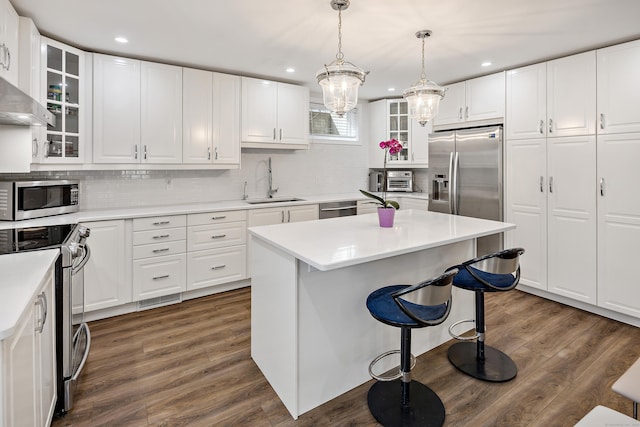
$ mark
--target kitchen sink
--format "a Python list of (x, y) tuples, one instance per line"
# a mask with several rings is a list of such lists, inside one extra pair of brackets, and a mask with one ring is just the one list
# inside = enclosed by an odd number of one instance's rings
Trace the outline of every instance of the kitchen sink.
[(265, 198), (267, 199), (246, 200), (246, 204), (247, 203), (252, 205), (257, 204), (282, 203), (287, 202), (304, 201), (304, 199), (296, 198)]

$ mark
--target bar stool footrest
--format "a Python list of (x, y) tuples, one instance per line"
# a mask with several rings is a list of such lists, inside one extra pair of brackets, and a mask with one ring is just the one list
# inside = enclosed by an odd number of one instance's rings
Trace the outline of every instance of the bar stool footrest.
[(445, 409), (441, 400), (434, 391), (422, 383), (415, 381), (410, 382), (410, 404), (403, 407), (400, 403), (399, 392), (401, 388), (400, 379), (392, 382), (376, 382), (370, 389), (367, 397), (369, 409), (378, 422), (385, 427), (409, 427), (413, 426), (428, 427), (440, 427), (444, 424), (445, 416)]
[(448, 350), (448, 357), (451, 363), (458, 369), (464, 373), (480, 380), (495, 382), (504, 382), (513, 379), (517, 374), (517, 366), (509, 356), (497, 349), (490, 346), (484, 345), (484, 351), (485, 357), (483, 361), (477, 358), (477, 347), (476, 343), (466, 342), (461, 342), (452, 345)]
[(475, 340), (480, 337), (477, 331), (474, 335), (470, 336), (465, 336), (457, 334), (453, 332), (454, 328), (461, 324), (467, 323), (471, 323), (475, 324), (475, 320), (473, 319), (466, 319), (455, 322), (448, 328), (449, 335), (453, 338), (457, 340), (464, 341), (471, 341)]
[[(397, 374), (389, 375), (387, 376), (375, 374), (373, 371), (376, 364), (380, 362), (385, 358), (391, 356), (395, 354), (400, 354), (400, 350), (390, 350), (379, 355), (370, 363), (369, 368), (369, 375), (376, 380), (385, 382), (389, 381), (393, 381), (401, 378), (402, 374), (399, 365), (391, 369), (397, 369)], [(410, 371), (414, 368), (416, 364), (416, 359), (413, 354), (410, 354)]]

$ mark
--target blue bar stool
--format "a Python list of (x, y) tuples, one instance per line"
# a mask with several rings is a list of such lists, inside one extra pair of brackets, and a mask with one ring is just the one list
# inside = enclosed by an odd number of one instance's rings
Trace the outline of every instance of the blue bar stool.
[[(440, 398), (427, 386), (411, 379), (411, 370), (415, 363), (415, 359), (411, 352), (411, 329), (437, 325), (443, 322), (448, 317), (451, 307), (451, 294), (453, 278), (458, 271), (453, 269), (440, 276), (412, 286), (406, 285), (394, 285), (381, 288), (368, 295), (366, 305), (372, 316), (379, 321), (388, 325), (401, 328), (401, 349), (384, 353), (374, 359), (369, 366), (369, 374), (378, 381), (368, 391), (368, 405), (372, 414), (380, 424), (386, 427), (393, 426), (442, 426), (445, 418), (445, 408)], [(400, 366), (397, 374), (385, 376), (374, 374), (374, 366), (388, 356), (400, 353)]]
[[(517, 286), (520, 278), (520, 271), (519, 258), (525, 251), (521, 248), (512, 248), (475, 258), (450, 268), (459, 271), (453, 282), (454, 286), (475, 292), (475, 320), (463, 320), (452, 324), (449, 330), (452, 337), (467, 342), (460, 342), (453, 345), (448, 349), (448, 357), (451, 363), (459, 370), (475, 378), (487, 381), (498, 382), (509, 381), (517, 375), (517, 366), (509, 356), (499, 350), (485, 344), (485, 324), (484, 293), (506, 291), (513, 289)], [(460, 324), (468, 322), (475, 323), (475, 335), (467, 337), (454, 334), (454, 328)], [(468, 342), (476, 339), (476, 343)]]

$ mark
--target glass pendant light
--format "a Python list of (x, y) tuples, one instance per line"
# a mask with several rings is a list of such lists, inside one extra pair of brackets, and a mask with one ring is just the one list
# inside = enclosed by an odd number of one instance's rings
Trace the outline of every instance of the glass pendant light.
[(422, 69), (420, 78), (414, 85), (403, 92), (403, 97), (407, 100), (409, 117), (417, 120), (423, 128), (426, 123), (437, 115), (440, 101), (444, 96), (446, 89), (441, 87), (434, 82), (426, 79), (425, 70), (425, 39), (431, 35), (431, 30), (424, 30), (416, 32), (416, 37), (422, 39)]
[(342, 52), (342, 10), (347, 9), (350, 3), (349, 0), (331, 0), (330, 3), (333, 9), (338, 11), (339, 20), (338, 29), (338, 52), (336, 55), (336, 59), (316, 73), (316, 78), (323, 91), (323, 101), (325, 106), (332, 112), (341, 117), (347, 112), (355, 107), (357, 103), (359, 86), (363, 84), (368, 73), (359, 68), (353, 64), (344, 60), (344, 55)]

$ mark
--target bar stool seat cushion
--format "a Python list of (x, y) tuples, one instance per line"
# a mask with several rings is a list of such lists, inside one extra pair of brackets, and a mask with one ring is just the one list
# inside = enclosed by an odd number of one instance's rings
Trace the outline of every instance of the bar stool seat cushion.
[(635, 402), (640, 402), (640, 358), (612, 385), (612, 390)]
[(604, 406), (598, 405), (583, 417), (574, 427), (593, 427), (616, 426), (635, 426), (640, 425), (638, 421), (626, 415)]
[[(454, 278), (453, 285), (460, 288), (475, 291), (486, 291), (490, 292), (498, 290), (484, 285), (473, 277), (466, 268), (460, 268), (458, 273)], [(497, 288), (503, 288), (508, 289), (514, 284), (514, 276), (510, 274), (498, 274), (486, 272), (468, 266), (478, 277), (490, 283)]]
[[(381, 288), (371, 293), (367, 298), (366, 305), (372, 316), (379, 321), (392, 326), (401, 327), (419, 328), (425, 326), (418, 323), (407, 315), (402, 310), (394, 300), (392, 294), (400, 290), (408, 287), (408, 285), (393, 285)], [(426, 306), (418, 305), (405, 301), (404, 305), (421, 318), (427, 320), (432, 320), (439, 319), (444, 315), (447, 310), (446, 304), (431, 306)]]

